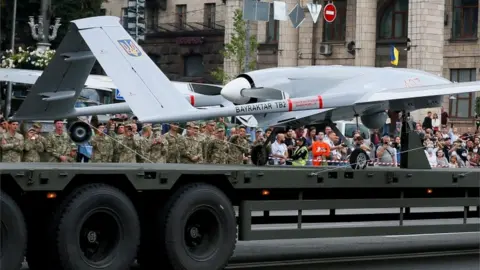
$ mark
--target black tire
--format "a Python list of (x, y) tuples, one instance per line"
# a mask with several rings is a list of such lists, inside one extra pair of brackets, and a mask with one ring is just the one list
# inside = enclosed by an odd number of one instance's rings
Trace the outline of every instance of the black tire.
[(73, 123), (69, 128), (70, 137), (73, 142), (78, 143), (82, 143), (88, 141), (93, 136), (92, 129), (87, 123), (80, 121), (76, 121), (78, 122)]
[(8, 195), (2, 191), (0, 191), (0, 221), (0, 232), (1, 234), (0, 239), (1, 243), (0, 258), (0, 265), (2, 270), (17, 270), (21, 268), (25, 252), (27, 240), (27, 234), (25, 218), (21, 210), (14, 200)]
[[(160, 257), (164, 251), (166, 253), (168, 266), (172, 269), (179, 270), (202, 270), (207, 269), (211, 270), (224, 269), (233, 254), (236, 245), (237, 231), (236, 216), (232, 205), (228, 197), (220, 190), (212, 185), (201, 183), (194, 183), (181, 188), (171, 196), (170, 202), (165, 205), (170, 206), (163, 212), (163, 216), (160, 220), (164, 222), (164, 226), (160, 244), (163, 246), (160, 251)], [(197, 247), (204, 252), (189, 251), (189, 245), (191, 246), (195, 238), (194, 233), (196, 229), (199, 243)]]
[(368, 154), (363, 149), (357, 148), (351, 153), (349, 160), (349, 161), (351, 168), (356, 170), (359, 169), (365, 169), (367, 166), (370, 159), (369, 158)]
[[(64, 201), (56, 214), (54, 232), (57, 241), (54, 252), (58, 255), (59, 263), (62, 269), (75, 270), (91, 270), (95, 269), (114, 270), (128, 270), (135, 259), (140, 239), (140, 222), (135, 207), (129, 198), (119, 189), (103, 184), (91, 184), (79, 188), (72, 192)], [(87, 255), (86, 250), (93, 250), (102, 248), (104, 252), (97, 252), (95, 259)]]
[(264, 145), (257, 145), (252, 148), (251, 155), (252, 164), (259, 166), (263, 166), (267, 164), (268, 160), (268, 156), (267, 149)]

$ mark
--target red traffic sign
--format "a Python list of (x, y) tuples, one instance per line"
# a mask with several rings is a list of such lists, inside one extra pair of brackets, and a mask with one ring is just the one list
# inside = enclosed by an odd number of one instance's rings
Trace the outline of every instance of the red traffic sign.
[(328, 3), (324, 8), (324, 17), (325, 21), (329, 23), (333, 22), (336, 18), (337, 14), (337, 10), (334, 4), (332, 3)]

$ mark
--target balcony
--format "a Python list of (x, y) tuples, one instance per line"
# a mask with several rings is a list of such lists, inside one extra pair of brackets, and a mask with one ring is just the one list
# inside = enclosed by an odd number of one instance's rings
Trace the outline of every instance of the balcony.
[(217, 21), (219, 22), (211, 23), (207, 24), (202, 22), (191, 22), (179, 24), (180, 23), (162, 23), (155, 26), (149, 28), (147, 32), (147, 38), (173, 38), (187, 36), (219, 36), (224, 35), (225, 28), (224, 21)]

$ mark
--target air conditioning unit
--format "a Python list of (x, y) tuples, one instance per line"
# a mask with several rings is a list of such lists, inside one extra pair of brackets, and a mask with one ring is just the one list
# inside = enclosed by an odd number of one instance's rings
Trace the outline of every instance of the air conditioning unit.
[(320, 52), (318, 52), (322, 55), (329, 56), (332, 54), (332, 45), (330, 44), (320, 44)]

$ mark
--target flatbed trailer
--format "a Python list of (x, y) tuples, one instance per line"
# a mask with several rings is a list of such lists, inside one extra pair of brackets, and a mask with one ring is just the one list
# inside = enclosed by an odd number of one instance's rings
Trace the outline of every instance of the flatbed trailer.
[[(42, 163), (0, 163), (2, 250), (1, 264), (3, 270), (17, 270), (25, 254), (31, 270), (56, 269), (82, 270), (99, 269), (126, 270), (135, 259), (146, 269), (224, 269), (232, 255), (237, 241), (309, 238), (468, 232), (479, 232), (480, 184), (480, 169), (401, 169), (390, 167), (369, 167), (363, 170), (354, 170), (349, 167), (292, 167), (231, 165), (151, 164), (100, 164), (82, 163), (64, 164)], [(313, 223), (353, 222), (354, 221), (395, 221), (393, 226), (345, 227), (314, 227)], [(340, 209), (367, 209), (372, 208), (397, 208), (397, 213), (358, 214), (342, 215)], [(457, 212), (418, 212), (413, 209), (426, 207), (460, 207)], [(273, 229), (255, 229), (257, 224), (291, 224)], [(295, 214), (283, 216), (269, 214), (281, 210), (295, 210)], [(309, 210), (326, 210), (328, 215), (304, 214)], [(458, 224), (443, 224), (439, 219), (456, 219)], [(429, 220), (421, 225), (412, 225), (412, 220)], [(254, 216), (254, 211), (262, 211), (262, 216)]]

